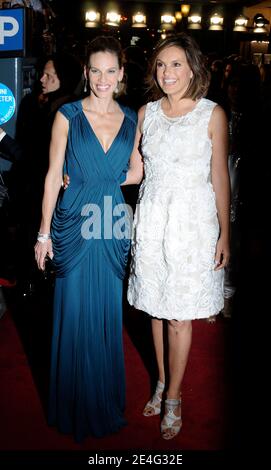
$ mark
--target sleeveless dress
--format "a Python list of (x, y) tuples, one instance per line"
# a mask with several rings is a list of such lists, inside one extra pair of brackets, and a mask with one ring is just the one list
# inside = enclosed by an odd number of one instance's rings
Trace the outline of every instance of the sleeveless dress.
[(183, 116), (171, 118), (164, 114), (161, 105), (161, 100), (149, 103), (146, 108), (143, 126), (142, 148), (145, 176), (139, 192), (139, 197), (134, 221), (132, 243), (132, 257), (128, 287), (128, 300), (130, 304), (154, 317), (164, 319), (187, 320), (206, 318), (218, 313), (223, 308), (223, 270), (214, 271), (215, 253), (219, 232), (219, 227), (215, 197), (211, 182), (211, 164), (212, 146), (208, 134), (208, 126), (212, 111), (216, 104), (202, 97), (192, 111)]
[[(130, 237), (110, 237), (110, 230), (119, 219), (116, 215), (111, 218), (115, 205), (125, 203), (119, 183), (125, 181), (130, 155), (133, 148), (137, 118), (135, 113), (127, 107), (121, 107), (124, 114), (124, 120), (109, 150), (105, 153), (83, 111), (81, 101), (61, 106), (60, 111), (69, 121), (69, 128), (65, 159), (64, 170), (70, 177), (70, 187), (63, 192), (58, 201), (52, 222), (52, 235), (56, 276), (54, 302), (54, 310), (49, 410), (49, 425), (56, 425), (61, 432), (74, 434), (76, 440), (80, 441), (89, 434), (99, 437), (115, 432), (125, 424), (123, 414), (125, 403), (125, 385), (122, 337), (122, 286), (130, 245)], [(97, 220), (101, 222), (101, 234), (97, 232), (95, 237), (90, 235)], [(95, 211), (95, 206), (101, 210), (101, 218)]]

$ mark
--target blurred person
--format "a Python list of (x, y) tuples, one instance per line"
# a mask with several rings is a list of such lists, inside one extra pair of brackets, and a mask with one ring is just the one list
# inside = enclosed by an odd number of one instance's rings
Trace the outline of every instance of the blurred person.
[(21, 160), (22, 156), (22, 150), (20, 146), (16, 141), (15, 139), (14, 139), (6, 133), (4, 129), (0, 127), (0, 153), (4, 154), (4, 158), (12, 162)]
[(15, 264), (15, 241), (14, 239), (16, 223), (16, 212), (13, 207), (16, 206), (16, 195), (20, 192), (18, 182), (17, 168), (16, 164), (22, 160), (22, 152), (20, 147), (12, 137), (10, 137), (0, 126), (0, 160), (7, 160), (12, 163), (11, 168), (7, 171), (0, 170), (0, 243), (1, 250), (0, 269), (0, 286), (9, 287), (13, 287), (16, 285)]
[(207, 98), (215, 102), (221, 106), (225, 110), (227, 110), (227, 101), (225, 92), (223, 88), (223, 61), (217, 59), (212, 62), (210, 68), (211, 73), (211, 77), (209, 86), (207, 94)]
[[(264, 138), (259, 141), (258, 135), (267, 135), (269, 132), (263, 132), (264, 126), (264, 113), (262, 112), (260, 72), (258, 66), (251, 64), (239, 64), (229, 78), (227, 87), (228, 109), (229, 152), (228, 161), (231, 191), (230, 222), (230, 244), (231, 258), (225, 270), (224, 295), (224, 306), (222, 310), (223, 317), (230, 318), (233, 314), (236, 296), (240, 282), (242, 244), (244, 249), (246, 236), (253, 230), (259, 230), (264, 219), (264, 212), (262, 212), (266, 198), (261, 195), (267, 185), (263, 183), (266, 173), (262, 171), (263, 166), (267, 168), (262, 149)], [(251, 213), (255, 222), (251, 223)]]
[(133, 109), (137, 111), (146, 101), (145, 91), (146, 92), (144, 81), (146, 70), (147, 64), (145, 55), (143, 50), (138, 46), (129, 46), (124, 50), (125, 56), (125, 61), (124, 66), (126, 81), (126, 93), (121, 98), (121, 102), (129, 106)]
[(30, 8), (40, 13), (43, 13), (43, 6), (41, 1), (39, 0), (10, 0), (10, 4), (11, 8), (19, 7), (23, 7)]

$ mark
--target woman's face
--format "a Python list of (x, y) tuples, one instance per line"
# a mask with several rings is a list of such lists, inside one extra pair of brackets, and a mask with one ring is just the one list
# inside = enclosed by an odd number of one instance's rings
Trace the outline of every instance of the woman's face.
[(91, 55), (89, 59), (89, 66), (85, 70), (85, 74), (86, 78), (88, 78), (91, 91), (98, 97), (102, 98), (105, 97), (112, 96), (117, 87), (119, 81), (121, 81), (123, 77), (123, 67), (120, 70), (117, 56), (113, 53), (107, 52), (98, 52)]
[(193, 72), (189, 66), (187, 60), (186, 55), (183, 49), (176, 46), (170, 46), (160, 52), (157, 57), (156, 64), (156, 77), (159, 85), (165, 94), (170, 95), (177, 94), (181, 96), (185, 93), (193, 76)]

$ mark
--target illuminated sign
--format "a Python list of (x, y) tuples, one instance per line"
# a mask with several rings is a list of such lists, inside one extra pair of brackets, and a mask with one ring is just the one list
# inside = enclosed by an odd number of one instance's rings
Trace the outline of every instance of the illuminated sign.
[(0, 51), (16, 51), (23, 50), (24, 46), (24, 9), (11, 9), (1, 10), (0, 8)]

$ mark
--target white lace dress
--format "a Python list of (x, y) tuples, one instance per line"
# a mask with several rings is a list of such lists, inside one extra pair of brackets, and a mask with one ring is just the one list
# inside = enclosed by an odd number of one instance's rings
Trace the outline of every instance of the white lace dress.
[(143, 130), (142, 148), (145, 176), (139, 192), (139, 198), (134, 221), (132, 245), (132, 255), (128, 291), (128, 300), (131, 305), (157, 318), (184, 320), (206, 318), (218, 313), (223, 307), (223, 286), (224, 270), (214, 271), (214, 261), (216, 245), (219, 234), (219, 226), (214, 192), (211, 183), (211, 162), (212, 146), (208, 134), (208, 125), (215, 103), (202, 97), (191, 112), (181, 117), (169, 118), (162, 111), (161, 100), (149, 103), (146, 108)]

